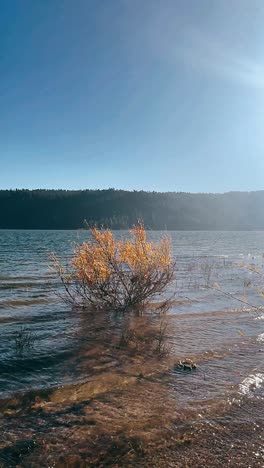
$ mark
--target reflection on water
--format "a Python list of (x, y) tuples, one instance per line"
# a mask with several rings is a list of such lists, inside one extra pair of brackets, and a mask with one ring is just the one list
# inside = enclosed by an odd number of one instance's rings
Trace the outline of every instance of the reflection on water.
[[(184, 420), (199, 425), (202, 421), (217, 426), (228, 423), (230, 405), (235, 405), (232, 410), (241, 424), (255, 424), (258, 412), (263, 411), (262, 402), (264, 395), (264, 331), (263, 312), (242, 304), (216, 290), (200, 286), (218, 284), (224, 292), (233, 294), (251, 304), (262, 307), (263, 301), (259, 293), (262, 287), (262, 277), (240, 264), (252, 265), (262, 272), (263, 266), (264, 232), (171, 232), (174, 255), (177, 261), (177, 281), (168, 293), (177, 291), (176, 299), (169, 312), (166, 332), (170, 356), (156, 361), (135, 340), (132, 351), (129, 359), (119, 346), (124, 324), (122, 318), (111, 315), (105, 324), (105, 317), (87, 317), (84, 312), (72, 310), (62, 302), (58, 295), (61, 286), (48, 267), (50, 251), (62, 256), (72, 253), (73, 242), (83, 241), (87, 236), (87, 232), (59, 231), (0, 231), (0, 380), (1, 398), (12, 397), (13, 393), (37, 389), (58, 388), (50, 402), (42, 407), (43, 424), (48, 422), (43, 415), (50, 413), (56, 400), (56, 412), (61, 404), (70, 424), (74, 414), (61, 403), (61, 394), (56, 392), (66, 392), (66, 385), (76, 385), (67, 396), (67, 408), (73, 408), (72, 394), (78, 402), (84, 395), (101, 394), (110, 389), (119, 392), (117, 397), (111, 395), (111, 403), (104, 400), (82, 408), (83, 421), (91, 421), (95, 410), (98, 414), (96, 434), (98, 435), (98, 424), (105, 425), (107, 417), (115, 425), (126, 425), (120, 421), (122, 411), (126, 411), (134, 426), (128, 430), (135, 435), (143, 432), (143, 425), (154, 433), (159, 413), (163, 411), (167, 429), (177, 422), (177, 428)], [(19, 355), (15, 345), (16, 332), (23, 326), (36, 337), (34, 347)], [(199, 365), (194, 372), (179, 371), (174, 365), (177, 359), (191, 358)], [(20, 435), (32, 430), (30, 421), (22, 421)], [(51, 425), (59, 424), (60, 416), (56, 413)], [(155, 240), (162, 234), (154, 231), (150, 236)], [(123, 237), (127, 232), (120, 232), (116, 234)], [(120, 392), (125, 384), (126, 392)]]

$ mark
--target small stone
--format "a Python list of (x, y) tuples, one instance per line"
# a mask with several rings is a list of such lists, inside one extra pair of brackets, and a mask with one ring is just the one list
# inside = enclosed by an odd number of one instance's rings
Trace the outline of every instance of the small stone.
[(188, 370), (192, 370), (196, 369), (197, 365), (190, 359), (186, 359), (182, 361), (181, 360), (179, 361), (176, 367), (179, 369)]

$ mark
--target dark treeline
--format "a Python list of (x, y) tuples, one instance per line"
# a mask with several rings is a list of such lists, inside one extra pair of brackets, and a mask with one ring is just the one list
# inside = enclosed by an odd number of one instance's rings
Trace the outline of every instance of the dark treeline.
[(0, 228), (19, 229), (73, 229), (85, 227), (85, 221), (90, 225), (104, 226), (114, 229), (128, 228), (138, 219), (142, 219), (146, 227), (153, 229), (186, 230), (264, 230), (264, 191), (252, 192), (231, 192), (223, 194), (201, 194), (179, 193), (172, 192), (164, 193), (137, 191), (132, 192), (121, 190), (107, 189), (109, 190), (87, 190), (77, 191), (55, 190), (0, 190)]

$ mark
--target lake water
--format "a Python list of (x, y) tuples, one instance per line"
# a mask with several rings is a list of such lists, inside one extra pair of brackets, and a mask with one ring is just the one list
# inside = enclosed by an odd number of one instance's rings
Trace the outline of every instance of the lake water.
[[(171, 393), (184, 408), (196, 408), (197, 414), (207, 414), (210, 409), (244, 399), (262, 399), (264, 395), (264, 315), (261, 308), (264, 303), (261, 293), (264, 284), (262, 275), (264, 259), (264, 232), (179, 232), (166, 233), (172, 238), (173, 254), (177, 263), (177, 281), (167, 293), (176, 292), (176, 302), (169, 312), (169, 340), (172, 352), (177, 358), (192, 357), (198, 364), (197, 372), (182, 375), (172, 371), (167, 377), (167, 383)], [(53, 252), (62, 257), (70, 255), (75, 244), (84, 241), (89, 234), (84, 231), (21, 231), (1, 230), (0, 236), (0, 397), (10, 396), (15, 392), (61, 385), (84, 380), (87, 376), (87, 370), (83, 370), (78, 361), (80, 350), (84, 345), (85, 337), (82, 331), (84, 318), (82, 313), (74, 311), (56, 295), (61, 289), (60, 283), (49, 268), (49, 254)], [(27, 352), (19, 353), (14, 340), (22, 326), (35, 337), (34, 346)], [(149, 238), (156, 241), (165, 233), (149, 232)], [(126, 231), (117, 231), (116, 236), (127, 236)]]

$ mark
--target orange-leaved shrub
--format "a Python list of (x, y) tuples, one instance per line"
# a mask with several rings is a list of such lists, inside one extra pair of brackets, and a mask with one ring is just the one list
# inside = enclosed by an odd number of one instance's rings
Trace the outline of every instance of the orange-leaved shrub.
[(162, 293), (174, 277), (174, 266), (171, 253), (171, 244), (169, 238), (163, 238), (157, 243), (147, 241), (146, 232), (143, 224), (139, 223), (131, 229), (129, 239), (116, 240), (111, 230), (94, 228), (90, 230), (91, 239), (76, 247), (71, 261), (70, 269), (65, 270), (54, 255), (53, 264), (61, 279), (71, 302), (77, 305), (85, 306), (89, 305), (98, 308), (111, 308), (125, 311), (132, 307), (143, 306)]

